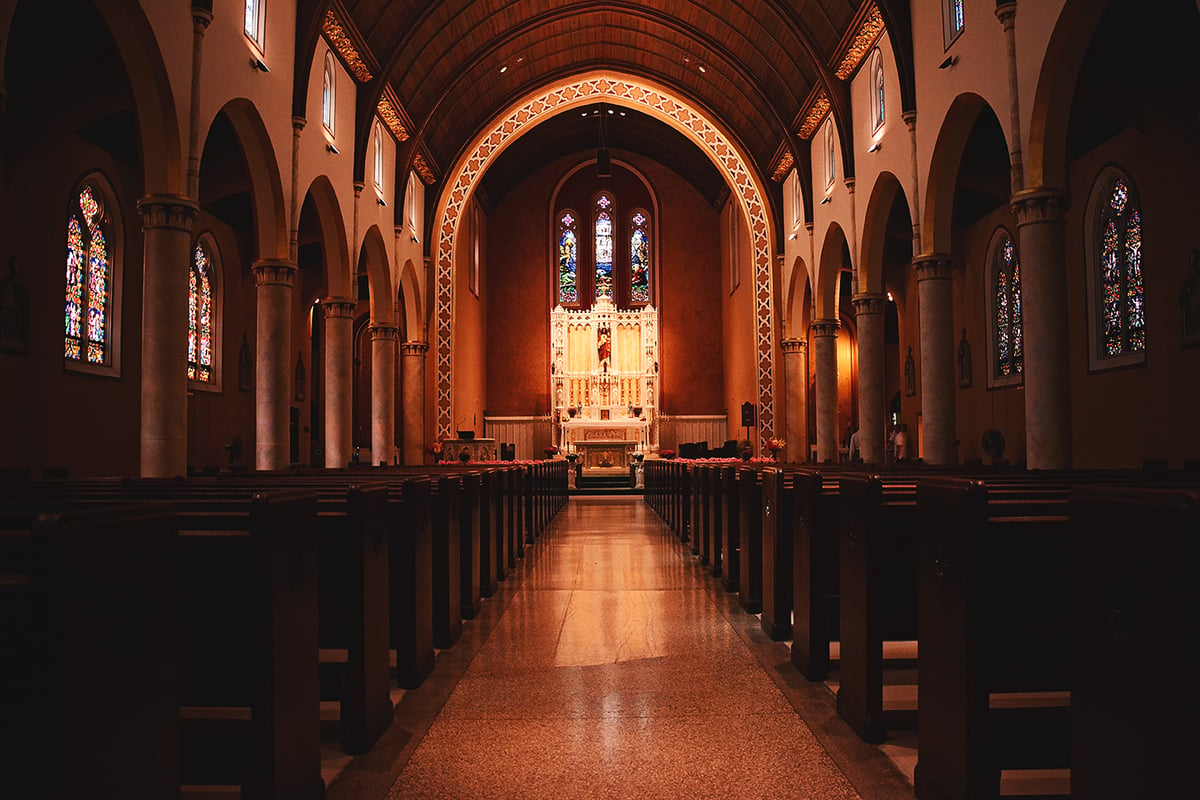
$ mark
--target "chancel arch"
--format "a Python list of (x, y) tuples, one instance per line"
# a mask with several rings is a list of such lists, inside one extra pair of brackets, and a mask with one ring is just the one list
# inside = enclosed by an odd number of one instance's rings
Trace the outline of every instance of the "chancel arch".
[(475, 140), (449, 174), (449, 179), (438, 205), (436, 269), (436, 436), (449, 439), (453, 428), (453, 354), (455, 246), (473, 188), (485, 170), (503, 150), (544, 115), (598, 102), (638, 109), (679, 130), (709, 156), (730, 185), (750, 225), (756, 293), (756, 366), (758, 382), (758, 435), (764, 438), (773, 435), (775, 423), (773, 392), (775, 323), (772, 303), (773, 225), (762, 181), (735, 140), (683, 98), (642, 79), (606, 72), (570, 78), (526, 97), (497, 117), (484, 133)]

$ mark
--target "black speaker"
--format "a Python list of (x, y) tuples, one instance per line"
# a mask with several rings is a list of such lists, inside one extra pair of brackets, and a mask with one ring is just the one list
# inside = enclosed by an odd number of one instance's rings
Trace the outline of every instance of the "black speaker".
[(597, 177), (611, 177), (612, 173), (611, 166), (611, 156), (608, 147), (602, 147), (597, 149), (597, 157), (596, 161), (597, 167)]

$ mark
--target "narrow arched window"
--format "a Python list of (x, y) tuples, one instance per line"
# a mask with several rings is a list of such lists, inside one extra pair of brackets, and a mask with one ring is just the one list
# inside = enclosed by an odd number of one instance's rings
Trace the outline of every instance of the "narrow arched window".
[(265, 0), (245, 0), (244, 33), (255, 45), (261, 51), (263, 50), (264, 28), (264, 7)]
[(189, 302), (188, 379), (200, 383), (211, 383), (215, 380), (214, 365), (216, 317), (216, 310), (214, 261), (208, 245), (202, 239), (194, 246), (189, 273)]
[(944, 38), (945, 46), (949, 47), (962, 32), (965, 26), (965, 0), (943, 0)]
[(834, 141), (834, 129), (832, 116), (826, 122), (824, 130), (824, 153), (826, 185), (827, 188), (833, 185), (836, 175), (836, 165)]
[(335, 134), (335, 70), (334, 59), (331, 51), (327, 51), (324, 65), (322, 103), (322, 122), (325, 129), (331, 136)]
[(69, 365), (97, 368), (115, 368), (116, 299), (118, 295), (116, 265), (116, 225), (110, 210), (110, 196), (98, 179), (87, 179), (74, 194), (67, 214), (65, 287), (64, 356)]
[(872, 54), (870, 65), (871, 97), (872, 132), (878, 131), (884, 123), (886, 116), (883, 61), (880, 50), (876, 48)]
[(383, 126), (378, 119), (374, 122), (373, 143), (374, 165), (374, 185), (380, 201), (384, 201), (384, 153)]
[(1020, 383), (1023, 372), (1023, 348), (1022, 303), (1020, 266), (1015, 243), (1011, 235), (1002, 228), (995, 236), (990, 250), (991, 328), (991, 370), (989, 385), (995, 386)]
[(630, 218), (630, 300), (632, 305), (644, 305), (650, 303), (651, 277), (651, 243), (650, 218), (644, 210), (636, 209)]
[(577, 266), (578, 266), (578, 252), (577, 217), (572, 211), (566, 210), (560, 213), (558, 221), (557, 249), (558, 255), (558, 304), (565, 306), (577, 305), (579, 301)]
[(595, 292), (595, 298), (605, 297), (614, 300), (613, 273), (614, 249), (614, 210), (612, 197), (606, 193), (600, 195), (595, 202), (594, 219)]
[(1142, 218), (1133, 184), (1123, 172), (1109, 168), (1100, 176), (1089, 203), (1093, 228), (1090, 234), (1091, 259), (1089, 269), (1090, 308), (1092, 321), (1090, 341), (1093, 369), (1143, 361), (1146, 345), (1145, 295), (1142, 262)]

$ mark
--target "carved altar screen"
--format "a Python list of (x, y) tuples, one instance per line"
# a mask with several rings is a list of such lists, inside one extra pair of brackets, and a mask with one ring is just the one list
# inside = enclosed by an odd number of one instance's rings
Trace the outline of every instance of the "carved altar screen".
[(634, 310), (617, 310), (608, 296), (600, 296), (591, 309), (568, 310), (558, 305), (551, 314), (551, 392), (557, 424), (555, 433), (556, 443), (570, 453), (582, 442), (634, 442), (638, 450), (655, 452), (658, 448), (657, 398), (659, 373), (657, 311), (650, 305)]

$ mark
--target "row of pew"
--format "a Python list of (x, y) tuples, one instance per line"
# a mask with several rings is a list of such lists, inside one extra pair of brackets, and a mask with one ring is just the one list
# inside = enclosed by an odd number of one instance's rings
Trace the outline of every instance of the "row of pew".
[(933, 800), (983, 800), (1016, 794), (1046, 798), (1200, 797), (1197, 668), (1197, 621), (1190, 609), (1200, 524), (1200, 475), (1194, 472), (969, 470), (930, 467), (876, 471), (872, 468), (659, 460), (645, 464), (646, 500), (747, 613), (760, 614), (763, 632), (776, 641), (791, 640), (791, 662), (811, 682), (836, 678), (838, 713), (864, 741), (880, 744), (893, 731), (916, 728), (918, 742), (914, 794)]
[(393, 721), (392, 688), (417, 688), (436, 667), (436, 650), (454, 646), (471, 620), (568, 498), (565, 461), (515, 465), (452, 465), (424, 468), (386, 467), (340, 471), (261, 472), (181, 479), (109, 479), (25, 481), (0, 485), (0, 763), (3, 796), (61, 798), (119, 797), (134, 800), (223, 797), (314, 800), (326, 794), (321, 772), (322, 739), (333, 735), (349, 755), (367, 752)]

